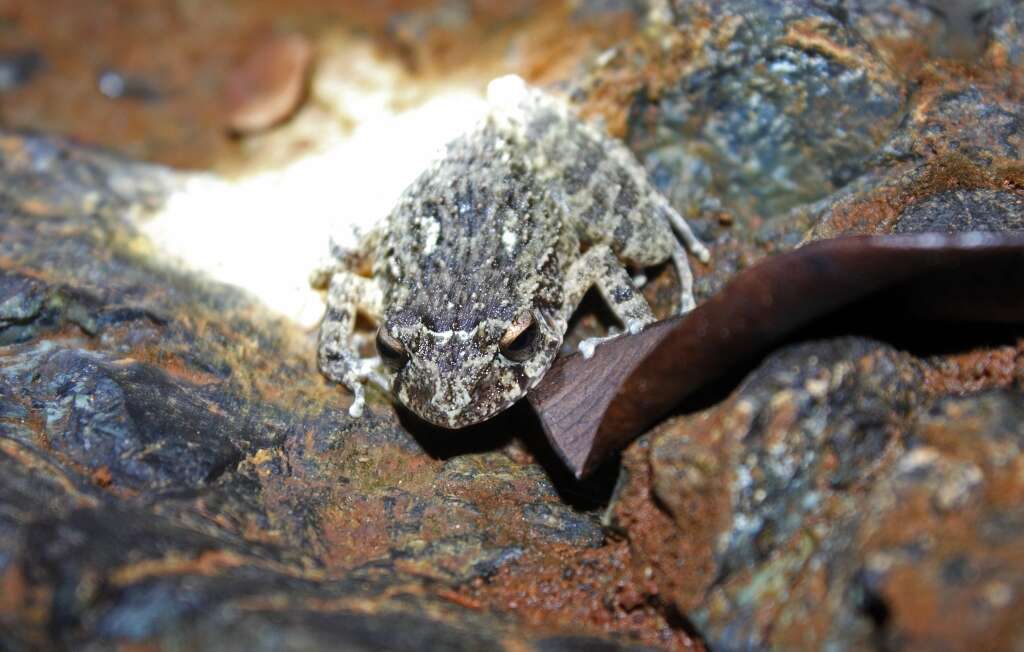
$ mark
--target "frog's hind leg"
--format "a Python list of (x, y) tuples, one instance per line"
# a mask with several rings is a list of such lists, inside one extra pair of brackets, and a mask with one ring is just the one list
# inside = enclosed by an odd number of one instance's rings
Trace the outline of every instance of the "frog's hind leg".
[[(561, 318), (562, 322), (566, 323), (580, 303), (589, 287), (597, 287), (600, 294), (627, 332), (634, 334), (641, 331), (645, 326), (655, 321), (655, 317), (647, 301), (635, 286), (627, 270), (607, 245), (596, 245), (585, 252), (570, 267), (567, 272)], [(579, 350), (586, 358), (592, 355), (597, 344), (617, 336), (613, 334), (605, 337), (590, 338), (580, 343)]]
[(353, 342), (353, 336), (357, 314), (361, 312), (374, 321), (379, 321), (383, 308), (383, 293), (377, 282), (348, 271), (338, 271), (331, 276), (327, 296), (327, 309), (320, 328), (318, 364), (323, 374), (331, 380), (342, 383), (353, 392), (354, 398), (349, 410), (350, 415), (357, 417), (361, 415), (365, 402), (365, 381), (371, 381), (388, 391), (390, 384), (387, 378), (379, 372), (380, 362), (379, 357), (362, 358)]
[(564, 169), (566, 210), (583, 243), (608, 245), (617, 257), (627, 264), (640, 267), (658, 265), (671, 260), (678, 273), (680, 284), (679, 313), (690, 311), (695, 305), (692, 289), (692, 274), (686, 254), (686, 249), (703, 262), (710, 260), (710, 253), (695, 235), (687, 222), (651, 184), (646, 171), (624, 144), (602, 134), (595, 128), (578, 121), (570, 121), (561, 140), (549, 138), (539, 140), (550, 158), (560, 162)]

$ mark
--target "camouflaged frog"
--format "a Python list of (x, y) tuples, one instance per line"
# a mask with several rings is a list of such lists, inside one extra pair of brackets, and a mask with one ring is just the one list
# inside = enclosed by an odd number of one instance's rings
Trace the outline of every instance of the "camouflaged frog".
[[(513, 77), (491, 82), (491, 113), (476, 129), (449, 143), (445, 154), (411, 184), (383, 224), (365, 236), (356, 251), (335, 251), (335, 262), (314, 275), (313, 285), (327, 290), (327, 310), (320, 329), (319, 367), (328, 378), (346, 385), (355, 395), (349, 412), (356, 417), (363, 411), (365, 381), (375, 382), (422, 419), (455, 429), (480, 422), (511, 406), (540, 381), (559, 351), (569, 320), (588, 289), (595, 286), (627, 332), (637, 332), (656, 318), (627, 271), (671, 261), (679, 275), (682, 313), (693, 308), (692, 277), (686, 253), (676, 234), (702, 262), (710, 257), (684, 220), (651, 185), (643, 168), (625, 146), (574, 116), (564, 104)], [(376, 357), (361, 358), (352, 335), (358, 312), (377, 324)], [(582, 342), (585, 356), (604, 337)]]

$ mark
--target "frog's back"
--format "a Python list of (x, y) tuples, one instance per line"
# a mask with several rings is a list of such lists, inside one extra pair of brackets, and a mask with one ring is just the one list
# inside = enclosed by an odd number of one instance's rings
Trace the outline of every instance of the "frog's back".
[(450, 143), (446, 154), (409, 187), (390, 216), (381, 254), (382, 269), (377, 270), (387, 279), (385, 301), (390, 316), (400, 320), (419, 318), (433, 331), (468, 330), (487, 318), (509, 319), (536, 300), (557, 305), (560, 275), (564, 261), (557, 251), (563, 224), (561, 209), (549, 188), (545, 187), (514, 137), (490, 120), (476, 130)]

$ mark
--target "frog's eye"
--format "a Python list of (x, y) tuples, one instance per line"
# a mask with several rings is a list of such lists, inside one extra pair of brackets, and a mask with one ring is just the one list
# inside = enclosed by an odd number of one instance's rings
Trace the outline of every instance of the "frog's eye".
[(499, 341), (499, 349), (504, 356), (512, 361), (521, 362), (529, 358), (532, 353), (538, 334), (538, 327), (531, 312), (525, 312), (515, 319)]
[(397, 339), (391, 336), (382, 327), (378, 329), (376, 340), (376, 347), (379, 354), (384, 363), (393, 369), (398, 370), (405, 364), (408, 359), (408, 355), (402, 343)]

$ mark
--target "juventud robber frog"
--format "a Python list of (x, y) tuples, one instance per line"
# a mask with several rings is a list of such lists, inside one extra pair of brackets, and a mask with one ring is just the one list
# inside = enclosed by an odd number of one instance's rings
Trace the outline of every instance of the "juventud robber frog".
[[(478, 423), (509, 407), (539, 382), (558, 352), (570, 318), (588, 289), (595, 286), (627, 332), (638, 332), (655, 317), (627, 271), (671, 261), (679, 274), (682, 312), (693, 309), (692, 276), (683, 244), (704, 262), (710, 256), (683, 219), (650, 184), (643, 168), (624, 145), (577, 118), (564, 104), (510, 76), (494, 81), (488, 89), (493, 110), (478, 127), (447, 145), (446, 152), (408, 188), (383, 224), (365, 235), (356, 251), (334, 251), (334, 262), (313, 275), (313, 285), (327, 291), (327, 310), (320, 329), (319, 367), (327, 377), (348, 387), (355, 395), (349, 413), (358, 417), (364, 405), (364, 382), (375, 382), (422, 419), (450, 429)], [(361, 358), (352, 336), (358, 312), (377, 324), (377, 357)], [(604, 337), (582, 342), (585, 356)]]

